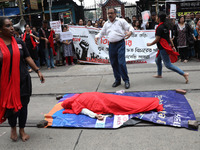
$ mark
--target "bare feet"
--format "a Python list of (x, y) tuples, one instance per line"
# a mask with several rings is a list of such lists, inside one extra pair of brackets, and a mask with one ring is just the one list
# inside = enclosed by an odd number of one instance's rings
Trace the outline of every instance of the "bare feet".
[(31, 137), (29, 135), (25, 133), (24, 128), (20, 128), (20, 131), (19, 129), (20, 136), (23, 142), (25, 142)]
[(157, 78), (161, 78), (163, 77), (159, 75), (155, 75), (152, 77)]
[(187, 84), (189, 81), (188, 76), (189, 78), (189, 73), (184, 73), (184, 75), (183, 75), (186, 81), (185, 83)]
[(11, 134), (10, 138), (14, 141), (17, 141), (18, 136), (16, 131), (16, 127), (11, 127)]

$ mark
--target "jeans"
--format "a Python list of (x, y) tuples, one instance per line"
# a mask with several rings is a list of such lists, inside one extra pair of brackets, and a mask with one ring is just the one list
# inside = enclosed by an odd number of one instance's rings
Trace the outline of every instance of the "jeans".
[(54, 63), (54, 59), (53, 52), (52, 48), (47, 48), (45, 49), (44, 50), (44, 51), (46, 63), (47, 68), (54, 68), (55, 67)]
[(111, 66), (112, 66), (115, 79), (116, 82), (121, 82), (121, 76), (124, 82), (129, 82), (129, 79), (126, 65), (125, 54), (125, 42), (123, 39), (122, 41), (115, 43), (112, 44), (111, 42), (109, 45), (109, 55)]
[(189, 46), (188, 49), (189, 49), (188, 54), (189, 58), (196, 56), (195, 55), (195, 51), (194, 46)]
[(180, 74), (180, 75), (184, 75), (184, 72), (182, 70), (175, 66), (171, 64), (171, 62), (169, 56), (165, 50), (163, 49), (161, 49), (159, 54), (155, 61), (157, 65), (157, 71), (159, 76), (162, 76), (162, 59), (164, 63), (164, 64), (166, 67), (167, 68)]

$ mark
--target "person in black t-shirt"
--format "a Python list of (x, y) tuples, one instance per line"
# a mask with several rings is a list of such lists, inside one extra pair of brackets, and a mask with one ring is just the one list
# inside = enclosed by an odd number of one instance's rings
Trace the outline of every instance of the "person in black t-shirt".
[(18, 137), (16, 129), (17, 119), (19, 119), (19, 133), (21, 138), (24, 142), (28, 140), (29, 136), (24, 130), (27, 118), (27, 114), (28, 104), (30, 99), (31, 93), (31, 78), (27, 70), (26, 63), (37, 73), (42, 83), (44, 83), (44, 78), (38, 67), (36, 66), (29, 53), (24, 43), (21, 38), (14, 38), (14, 30), (12, 22), (7, 18), (0, 18), (0, 79), (1, 77), (0, 84), (0, 123), (3, 123), (7, 118), (9, 124), (11, 128), (11, 134), (10, 138), (14, 141), (16, 141)]
[(48, 23), (45, 19), (43, 22), (42, 28), (40, 28), (39, 32), (40, 44), (40, 48), (44, 53), (45, 57), (46, 65), (48, 69), (55, 68), (54, 61), (53, 51), (51, 47), (50, 48), (50, 44), (49, 37), (51, 32), (51, 28), (48, 27)]
[(157, 56), (155, 62), (156, 60), (157, 68), (157, 75), (153, 76), (157, 78), (162, 78), (162, 59), (166, 67), (167, 68), (178, 73), (184, 77), (186, 81), (187, 84), (188, 82), (188, 78), (189, 74), (188, 73), (184, 73), (182, 70), (175, 66), (171, 64), (171, 61), (169, 55), (175, 56), (176, 58), (175, 57), (176, 61), (175, 59), (176, 62), (178, 58), (177, 57), (178, 54), (177, 53), (173, 43), (171, 39), (170, 41), (169, 34), (169, 26), (167, 26), (166, 21), (166, 15), (164, 12), (160, 12), (157, 19), (159, 23), (159, 24), (156, 30), (156, 39), (151, 43), (147, 43), (147, 46), (151, 46), (155, 44), (157, 44), (157, 46), (159, 50), (159, 52)]

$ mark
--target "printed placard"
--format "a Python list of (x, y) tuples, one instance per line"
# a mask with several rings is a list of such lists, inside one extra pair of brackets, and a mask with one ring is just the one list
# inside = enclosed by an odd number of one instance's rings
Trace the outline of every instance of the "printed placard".
[(129, 118), (128, 115), (115, 115), (114, 117), (113, 128), (119, 128), (122, 124), (123, 126), (123, 122), (124, 124), (127, 120), (128, 121)]

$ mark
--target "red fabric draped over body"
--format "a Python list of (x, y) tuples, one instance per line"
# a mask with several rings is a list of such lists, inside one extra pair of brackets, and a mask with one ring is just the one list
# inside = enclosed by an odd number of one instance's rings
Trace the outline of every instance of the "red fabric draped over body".
[[(169, 44), (166, 39), (162, 38), (160, 38), (159, 42), (161, 45), (166, 51), (170, 58), (170, 60), (173, 64), (174, 63), (178, 60), (179, 53), (178, 52), (174, 52), (172, 48)], [(156, 31), (158, 27), (164, 23), (162, 22), (157, 26)], [(159, 54), (159, 53), (159, 49), (156, 55), (157, 58)]]
[(11, 42), (13, 54), (12, 59), (12, 69), (10, 74), (10, 69), (11, 63), (10, 65), (11, 56), (10, 52), (7, 46), (1, 38), (0, 39), (0, 48), (3, 55), (3, 60), (1, 73), (0, 92), (0, 123), (3, 123), (6, 119), (4, 116), (6, 109), (14, 109), (15, 113), (16, 112), (22, 108), (22, 106), (20, 98), (20, 52), (16, 41), (14, 37), (12, 37), (12, 41)]
[(118, 95), (108, 94), (97, 92), (85, 92), (87, 93), (77, 94), (70, 98), (68, 98), (61, 104), (64, 109), (63, 113), (70, 113), (79, 114), (83, 108), (86, 108), (98, 114), (107, 114), (111, 113), (115, 115), (124, 115), (145, 112), (152, 110), (162, 111), (164, 106), (159, 104), (159, 100), (158, 98), (148, 97), (140, 97), (124, 96)]

